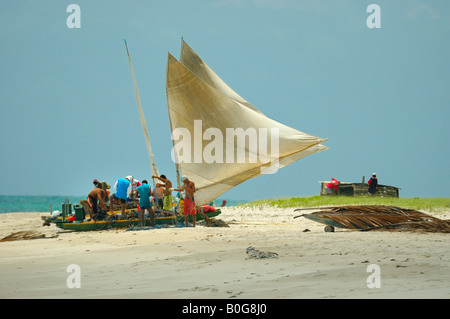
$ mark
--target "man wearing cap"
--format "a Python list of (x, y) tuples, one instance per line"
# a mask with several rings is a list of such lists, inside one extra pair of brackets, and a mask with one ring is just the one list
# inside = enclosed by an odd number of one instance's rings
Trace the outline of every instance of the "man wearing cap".
[(113, 212), (113, 207), (116, 199), (117, 200), (121, 203), (120, 204), (122, 210), (122, 214), (126, 213), (125, 212), (126, 204), (128, 197), (130, 197), (132, 190), (132, 181), (129, 180), (129, 177), (125, 178), (119, 178), (117, 182), (116, 182), (114, 186), (115, 192), (114, 194), (110, 196), (110, 212)]
[[(98, 218), (97, 214), (99, 215), (102, 213), (107, 211), (107, 208), (104, 202), (104, 200), (107, 196), (107, 195), (106, 191), (101, 188), (101, 184), (97, 184), (95, 188), (89, 193), (87, 197), (87, 201), (89, 205), (89, 211), (91, 220), (96, 219)], [(101, 210), (98, 209), (98, 205), (100, 205), (101, 209)]]
[(130, 194), (129, 198), (135, 198), (136, 195), (137, 197), (137, 186), (138, 188), (141, 184), (140, 181), (135, 178), (131, 175), (129, 175), (125, 178), (128, 179), (131, 183), (131, 196)]
[(101, 181), (101, 182), (94, 178), (93, 183), (96, 186), (94, 187), (99, 187), (100, 184), (101, 188), (101, 189), (105, 191), (107, 195), (104, 199), (104, 202), (107, 203), (108, 203), (110, 195), (110, 190), (111, 186), (105, 181)]
[(376, 173), (373, 173), (371, 178), (370, 178), (368, 182), (369, 188), (368, 186), (368, 191), (370, 195), (375, 195), (377, 186), (378, 185), (378, 181), (376, 175)]
[(194, 182), (190, 181), (187, 176), (182, 176), (181, 180), (183, 183), (182, 188), (178, 189), (175, 189), (175, 191), (185, 191), (185, 196), (183, 210), (184, 210), (185, 220), (186, 227), (188, 227), (188, 215), (191, 215), (193, 219), (193, 227), (195, 227), (196, 223), (196, 218), (197, 208), (195, 204), (194, 195), (195, 191), (195, 186)]

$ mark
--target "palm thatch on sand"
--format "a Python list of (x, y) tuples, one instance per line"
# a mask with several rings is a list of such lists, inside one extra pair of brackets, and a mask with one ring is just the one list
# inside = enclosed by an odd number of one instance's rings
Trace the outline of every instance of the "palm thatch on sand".
[[(309, 214), (305, 214), (295, 217), (303, 217), (334, 227), (365, 231), (378, 230), (411, 231), (437, 232), (446, 233), (450, 233), (450, 220), (443, 220), (415, 210), (402, 208), (393, 206), (375, 205), (357, 205), (353, 206), (345, 206), (325, 207), (319, 208), (322, 210)], [(302, 210), (301, 208), (294, 211)]]
[(5, 238), (0, 239), (0, 242), (12, 241), (23, 240), (27, 240), (45, 238), (53, 238), (58, 236), (46, 237), (45, 234), (40, 233), (36, 231), (30, 231), (32, 230), (29, 231), (20, 231), (12, 233), (10, 235), (3, 237)]

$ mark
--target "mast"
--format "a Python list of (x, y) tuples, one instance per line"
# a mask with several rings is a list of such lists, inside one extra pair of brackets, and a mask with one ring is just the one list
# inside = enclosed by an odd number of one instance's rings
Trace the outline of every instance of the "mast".
[[(176, 173), (177, 183), (177, 188), (180, 188), (181, 186), (180, 167), (179, 160), (178, 162), (177, 156), (177, 152), (175, 152), (175, 144), (173, 139), (172, 138), (174, 160), (175, 164)], [(173, 129), (172, 122), (170, 119), (170, 111), (168, 106), (169, 120), (171, 132), (172, 135)], [(168, 86), (166, 82), (166, 98), (168, 101), (168, 93), (167, 88)], [(181, 39), (181, 51), (182, 53), (183, 44), (184, 42), (182, 37)], [(167, 63), (166, 74), (167, 76), (168, 71), (168, 67), (169, 65)]]
[[(172, 147), (175, 164), (176, 173), (177, 183), (177, 188), (179, 189), (181, 186), (180, 167), (177, 157), (177, 152), (175, 152), (175, 146), (174, 141), (172, 138), (173, 149)], [(169, 118), (171, 133), (172, 135), (173, 129), (172, 123), (170, 120), (170, 110), (169, 112)], [(166, 90), (166, 94), (167, 96), (167, 92)]]
[[(142, 127), (144, 134), (148, 151), (149, 156), (151, 165), (151, 174), (159, 177), (159, 173), (154, 161), (153, 154), (151, 148), (146, 122), (144, 117), (137, 86), (133, 70), (130, 56), (126, 40), (124, 38), (124, 41), (128, 57), (128, 59), (132, 76), (135, 92), (138, 107), (140, 115)], [(155, 180), (153, 179), (152, 178), (154, 187), (156, 184)]]

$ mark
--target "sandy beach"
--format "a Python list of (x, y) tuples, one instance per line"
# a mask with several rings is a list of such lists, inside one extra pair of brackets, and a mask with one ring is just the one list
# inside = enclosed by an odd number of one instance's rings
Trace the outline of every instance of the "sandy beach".
[[(0, 213), (0, 239), (17, 231), (33, 230), (42, 234), (47, 238), (0, 242), (0, 298), (98, 298), (225, 299), (370, 298), (450, 298), (450, 247), (448, 234), (435, 233), (377, 232), (361, 232), (336, 229), (334, 233), (324, 232), (324, 226), (303, 218), (292, 218), (300, 214), (293, 209), (225, 207), (219, 218), (229, 223), (230, 227), (173, 227), (138, 231), (108, 230), (93, 232), (61, 232), (53, 225), (43, 227), (41, 217), (50, 213)], [(277, 253), (279, 258), (251, 259), (246, 252), (249, 245), (263, 252)], [(68, 279), (73, 274), (69, 265), (79, 267), (80, 288), (68, 286)], [(367, 267), (379, 267), (378, 287), (369, 287), (368, 278), (373, 274)], [(435, 216), (445, 219), (450, 218), (450, 211)]]

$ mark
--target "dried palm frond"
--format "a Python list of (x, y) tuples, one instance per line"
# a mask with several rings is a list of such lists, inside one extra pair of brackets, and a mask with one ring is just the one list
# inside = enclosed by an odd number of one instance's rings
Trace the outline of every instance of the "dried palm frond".
[(419, 231), (450, 233), (450, 221), (442, 220), (432, 216), (415, 210), (402, 208), (393, 206), (375, 205), (355, 205), (353, 206), (347, 206), (325, 207), (321, 210), (310, 214), (304, 214), (296, 217), (302, 216), (311, 220), (335, 227), (367, 231), (372, 230)]
[(57, 237), (57, 235), (52, 237), (46, 237), (45, 235), (35, 231), (19, 231), (11, 234), (1, 239), (0, 238), (0, 242), (12, 241), (23, 240), (27, 240), (45, 238), (50, 238)]
[(229, 227), (229, 225), (224, 221), (220, 219), (216, 219), (212, 217), (211, 218), (205, 215), (202, 208), (200, 208), (198, 212), (202, 215), (205, 221), (205, 226), (208, 227)]

